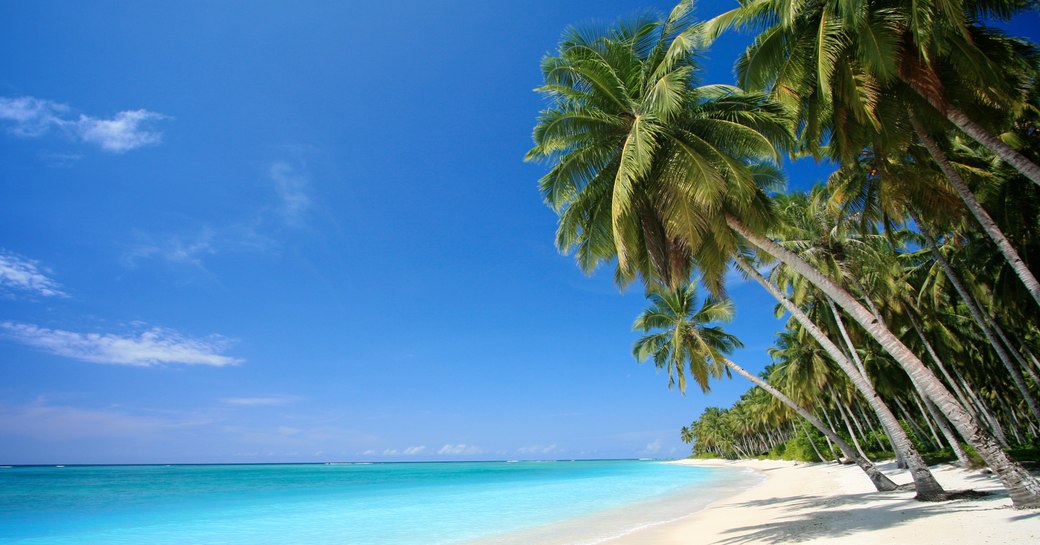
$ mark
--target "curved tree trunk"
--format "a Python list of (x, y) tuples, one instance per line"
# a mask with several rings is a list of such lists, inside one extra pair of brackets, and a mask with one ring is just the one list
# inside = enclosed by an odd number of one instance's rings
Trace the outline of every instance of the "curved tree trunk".
[(727, 213), (726, 218), (728, 226), (764, 252), (783, 262), (831, 297), (841, 307), (894, 358), (897, 363), (917, 382), (968, 443), (974, 448), (996, 474), (1007, 489), (1016, 508), (1040, 508), (1040, 482), (1004, 452), (993, 438), (956, 400), (934, 374), (888, 329), (880, 326), (876, 317), (847, 292), (796, 255), (772, 241), (753, 232), (733, 216)]
[(1040, 304), (1040, 284), (994, 221), (976, 199), (960, 175), (953, 169), (944, 153), (919, 122), (913, 112), (909, 111), (910, 120), (918, 136), (945, 176), (957, 192), (968, 209), (977, 220), (986, 234), (995, 244), (1039, 306)]
[(974, 121), (964, 112), (945, 101), (940, 102), (939, 97), (923, 89), (918, 85), (904, 72), (900, 72), (899, 77), (905, 83), (949, 121), (972, 139), (986, 148), (1024, 175), (1034, 183), (1040, 186), (1040, 166), (1035, 163)]
[(954, 453), (958, 461), (957, 465), (963, 468), (970, 468), (973, 464), (961, 446), (955, 432), (951, 429), (949, 424), (945, 417), (941, 414), (930, 399), (923, 397), (926, 406), (933, 419), (940, 428), (944, 437)]
[[(964, 303), (973, 319), (988, 341), (1009, 374), (1025, 401), (1036, 422), (1040, 422), (1040, 408), (1018, 367), (1012, 362), (1004, 343), (997, 337), (988, 317), (984, 315), (975, 298), (970, 292), (953, 269), (951, 264), (939, 250), (937, 242), (926, 227), (921, 229), (928, 242), (931, 252), (938, 262)], [(1015, 350), (1011, 346), (1007, 345), (1010, 350)]]
[(805, 434), (807, 440), (818, 458), (821, 462), (826, 463), (827, 461), (820, 452), (809, 433), (807, 428), (803, 425), (803, 431)]
[(824, 349), (850, 379), (854, 385), (875, 412), (897, 454), (909, 467), (917, 492), (917, 498), (925, 501), (942, 500), (946, 493), (937, 481), (890, 409), (876, 392), (866, 375), (860, 374), (857, 368), (817, 325), (796, 305), (791, 301), (773, 284), (768, 280), (743, 258), (738, 256), (735, 261), (739, 267), (772, 295), (806, 330)]
[(895, 490), (899, 487), (886, 476), (878, 470), (874, 464), (859, 456), (851, 446), (815, 417), (777, 389), (758, 377), (753, 375), (735, 363), (727, 359), (723, 359), (724, 363), (739, 374), (772, 395), (801, 416), (837, 445), (847, 457), (855, 462), (867, 475), (878, 491), (890, 491)]

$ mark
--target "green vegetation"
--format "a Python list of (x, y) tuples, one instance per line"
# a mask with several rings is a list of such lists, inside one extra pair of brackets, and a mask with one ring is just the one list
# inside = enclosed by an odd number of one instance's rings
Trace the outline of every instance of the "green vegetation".
[[(731, 409), (709, 409), (681, 433), (696, 455), (814, 460), (842, 458), (859, 465), (880, 491), (895, 487), (869, 460), (892, 455), (909, 468), (921, 501), (947, 497), (927, 467), (938, 458), (989, 467), (1008, 489), (1016, 508), (1040, 507), (1040, 482), (1021, 466), (1040, 436), (1040, 285), (1035, 278), (1040, 261), (1040, 89), (1037, 48), (984, 25), (985, 17), (1009, 17), (1036, 2), (875, 0), (800, 2), (748, 0), (710, 21), (696, 22), (689, 2), (681, 2), (666, 18), (642, 17), (604, 29), (567, 29), (557, 53), (542, 60), (545, 83), (539, 90), (550, 103), (537, 122), (529, 158), (550, 166), (540, 183), (546, 202), (560, 215), (556, 243), (587, 271), (610, 263), (620, 287), (641, 279), (651, 304), (634, 325), (646, 335), (635, 344), (634, 355), (667, 371), (670, 384), (685, 390), (687, 375), (706, 393), (712, 379), (734, 371), (756, 384)], [(740, 342), (716, 325), (731, 315), (724, 275), (733, 265), (777, 299), (776, 315), (787, 320), (770, 353), (774, 363), (759, 376), (752, 376), (726, 357)], [(739, 86), (697, 84), (696, 55), (721, 33), (751, 28), (760, 34), (737, 61)], [(826, 183), (805, 192), (784, 192), (780, 159), (783, 155), (827, 158), (839, 167)], [(708, 296), (699, 298), (693, 284), (705, 286)]]

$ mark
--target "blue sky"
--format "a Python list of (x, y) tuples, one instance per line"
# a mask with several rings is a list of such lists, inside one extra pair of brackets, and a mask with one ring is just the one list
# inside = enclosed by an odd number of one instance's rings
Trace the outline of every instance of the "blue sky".
[[(677, 432), (707, 405), (728, 405), (748, 386), (739, 380), (719, 382), (709, 396), (666, 390), (667, 378), (631, 359), (632, 321), (645, 305), (639, 287), (619, 295), (608, 270), (588, 279), (552, 246), (556, 216), (541, 203), (536, 184), (544, 167), (521, 162), (542, 100), (531, 90), (540, 83), (539, 62), (568, 24), (615, 19), (645, 7), (668, 11), (671, 2), (408, 2), (356, 5), (344, 2), (40, 2), (0, 4), (0, 154), (0, 464), (57, 463), (371, 461), (679, 456), (686, 452)], [(734, 358), (757, 372), (768, 362), (765, 349), (781, 325), (756, 285), (733, 284), (738, 317), (730, 327), (748, 346)], [(725, 37), (704, 61), (706, 82), (731, 82), (730, 68), (744, 37)], [(800, 185), (823, 177), (827, 169), (804, 164), (792, 171)], [(715, 15), (731, 2), (701, 2), (700, 15)]]

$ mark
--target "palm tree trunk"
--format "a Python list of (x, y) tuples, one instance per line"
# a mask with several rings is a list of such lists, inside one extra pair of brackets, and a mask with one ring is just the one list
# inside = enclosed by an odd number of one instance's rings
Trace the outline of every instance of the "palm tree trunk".
[(964, 303), (972, 317), (991, 345), (1025, 400), (1027, 405), (1035, 420), (1040, 422), (1040, 407), (1032, 393), (1029, 389), (1018, 367), (1013, 364), (1003, 342), (998, 339), (990, 325), (991, 321), (982, 312), (975, 297), (968, 290), (950, 264), (938, 249), (937, 242), (927, 228), (921, 228), (922, 232), (928, 241), (931, 252), (938, 262)]
[(946, 118), (971, 138), (988, 149), (1028, 178), (1035, 184), (1040, 185), (1040, 166), (1032, 161), (969, 118), (965, 113), (956, 108), (948, 107), (946, 111)]
[(934, 439), (933, 443), (937, 449), (942, 447), (942, 440), (933, 425), (931, 415), (926, 409), (919, 392), (910, 392), (914, 395), (911, 396), (923, 417), (925, 423), (931, 433), (931, 437)]
[(840, 401), (835, 400), (838, 412), (842, 419), (858, 454), (866, 460), (870, 461), (869, 457), (865, 453), (857, 438), (857, 435), (849, 419), (847, 414)]
[[(945, 498), (945, 492), (935, 478), (892, 412), (890, 408), (875, 391), (867, 375), (860, 372), (837, 345), (796, 305), (781, 292), (778, 287), (768, 280), (743, 257), (739, 256), (734, 260), (740, 269), (773, 296), (828, 354), (848, 377), (876, 414), (898, 458), (903, 461), (910, 470), (917, 492), (917, 500), (930, 501)], [(849, 348), (855, 353), (851, 340), (846, 339), (850, 344)]]
[(894, 398), (896, 405), (900, 410), (903, 415), (904, 419), (913, 430), (913, 432), (920, 442), (927, 442), (931, 443), (932, 447), (938, 448), (939, 447), (920, 426), (914, 417), (903, 402), (898, 398)]
[(789, 251), (772, 241), (753, 232), (730, 214), (726, 214), (727, 225), (761, 250), (783, 262), (831, 297), (841, 307), (894, 358), (921, 387), (958, 431), (979, 454), (999, 478), (1008, 491), (1016, 508), (1040, 508), (1040, 481), (1007, 455), (989, 433), (963, 408), (930, 370), (888, 329), (880, 326), (877, 319), (853, 297), (820, 272)]
[(769, 384), (728, 359), (723, 359), (724, 363), (733, 370), (770, 394), (808, 421), (839, 447), (847, 458), (852, 459), (867, 475), (878, 491), (890, 491), (895, 490), (899, 487), (876, 468), (874, 464), (859, 456), (850, 445), (833, 432), (819, 420), (788, 397)]
[(816, 455), (820, 461), (825, 463), (827, 462), (826, 458), (822, 455), (812, 439), (811, 435), (809, 433), (807, 428), (803, 425), (802, 427), (805, 434), (806, 438)]
[(995, 244), (1039, 306), (1040, 304), (1040, 284), (994, 221), (976, 199), (960, 175), (952, 168), (946, 155), (918, 121), (913, 111), (909, 110), (910, 119), (917, 134), (933, 159), (939, 166), (945, 176), (957, 192), (968, 209), (977, 220), (987, 235)]
[(966, 398), (964, 393), (955, 380), (950, 376), (937, 352), (925, 334), (919, 321), (913, 312), (906, 312), (912, 327), (925, 348), (929, 356), (939, 369), (941, 373), (946, 380), (952, 392), (966, 409), (970, 409), (972, 406)]
[(927, 397), (923, 397), (924, 402), (927, 409), (940, 428), (944, 437), (957, 458), (959, 467), (968, 468), (972, 466), (972, 462), (961, 446), (955, 433), (951, 428), (947, 420), (942, 415), (931, 401)]
[(861, 374), (866, 377), (867, 373), (855, 347), (845, 327), (839, 312), (831, 298), (825, 297), (840, 333), (856, 366)]
[(988, 405), (977, 393), (958, 368), (954, 366), (953, 371), (961, 387), (972, 401), (979, 414), (982, 414), (992, 430), (996, 439), (1002, 446), (1002, 448), (1009, 448), (1009, 443), (1003, 425), (991, 406)]
[(920, 96), (929, 102), (931, 106), (941, 113), (953, 124), (964, 133), (1002, 159), (1024, 175), (1034, 183), (1040, 186), (1040, 166), (1033, 162), (1013, 148), (1005, 143), (973, 120), (965, 113), (951, 104), (947, 103), (940, 103), (934, 94), (926, 92), (912, 82), (906, 75), (901, 73), (899, 78)]
[(1020, 350), (1016, 349), (1014, 345), (994, 317), (987, 315), (988, 323), (994, 332), (1007, 348), (1009, 352), (1017, 362), (1020, 368), (1028, 374), (1036, 385), (1040, 386), (1040, 376), (1028, 363)]
[(869, 438), (868, 437), (861, 423), (855, 413), (853, 406), (855, 402), (850, 400), (850, 403), (846, 407), (846, 411), (849, 418), (859, 433), (859, 437), (865, 441)]

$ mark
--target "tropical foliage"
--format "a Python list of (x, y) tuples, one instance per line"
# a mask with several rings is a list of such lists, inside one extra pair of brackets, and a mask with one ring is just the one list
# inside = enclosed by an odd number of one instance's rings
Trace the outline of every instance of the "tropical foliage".
[[(1034, 2), (859, 0), (782, 1), (745, 0), (732, 10), (703, 23), (692, 20), (692, 4), (683, 1), (665, 19), (644, 15), (605, 29), (567, 29), (557, 52), (542, 60), (548, 106), (537, 122), (529, 158), (549, 165), (540, 185), (546, 202), (559, 214), (557, 245), (587, 271), (612, 263), (620, 286), (642, 279), (651, 305), (634, 323), (643, 334), (632, 352), (667, 372), (670, 385), (685, 391), (688, 375), (706, 393), (712, 380), (734, 371), (756, 383), (731, 409), (711, 408), (680, 432), (696, 454), (741, 457), (768, 454), (859, 463), (880, 491), (894, 487), (869, 460), (890, 453), (911, 469), (919, 500), (946, 498), (920, 453), (943, 451), (963, 465), (984, 463), (1003, 481), (1016, 507), (1040, 507), (1040, 482), (1007, 454), (1011, 448), (1035, 445), (1040, 437), (1040, 306), (1040, 152), (1037, 55), (1033, 44), (1005, 36), (983, 23), (988, 18), (1009, 17)], [(733, 306), (726, 298), (725, 272), (734, 265), (774, 297), (785, 324), (769, 354), (774, 362), (759, 376), (752, 375), (727, 358), (740, 341), (720, 328)], [(720, 34), (737, 28), (760, 32), (737, 62), (739, 86), (698, 84), (696, 54)], [(782, 155), (826, 157), (838, 167), (827, 183), (805, 192), (783, 192)], [(692, 278), (707, 288), (708, 297), (698, 298)]]

